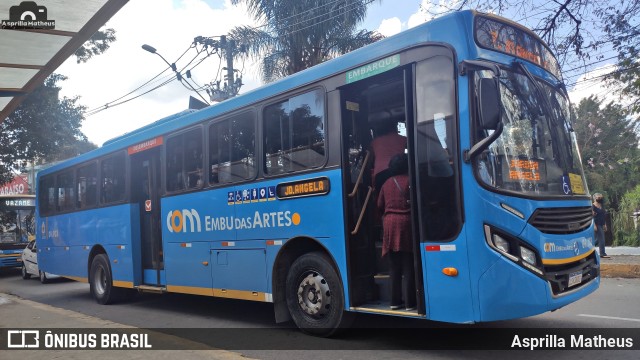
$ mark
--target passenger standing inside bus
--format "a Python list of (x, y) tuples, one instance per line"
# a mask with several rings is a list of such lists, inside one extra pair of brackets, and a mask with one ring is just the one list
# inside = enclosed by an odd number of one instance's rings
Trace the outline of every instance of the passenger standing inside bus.
[(595, 238), (596, 243), (599, 247), (600, 258), (609, 258), (605, 250), (605, 237), (604, 233), (607, 229), (606, 222), (606, 211), (603, 207), (604, 200), (603, 195), (599, 193), (595, 193), (593, 196), (594, 200), (593, 205), (594, 224)]
[(398, 134), (397, 122), (391, 119), (391, 115), (389, 112), (389, 117), (381, 121), (376, 130), (376, 136), (372, 141), (370, 146), (374, 156), (374, 162), (373, 173), (375, 188), (378, 192), (389, 177), (388, 166), (390, 160), (395, 155), (404, 153), (407, 143), (406, 137)]
[(413, 266), (411, 218), (411, 212), (408, 171), (408, 159), (406, 154), (402, 153), (393, 157), (389, 163), (389, 169), (390, 177), (381, 187), (377, 201), (377, 205), (383, 216), (383, 234), (382, 257), (389, 255), (390, 267), (391, 295), (391, 309), (396, 310), (402, 308), (402, 298), (404, 298), (405, 309), (410, 311), (415, 309), (415, 284)]

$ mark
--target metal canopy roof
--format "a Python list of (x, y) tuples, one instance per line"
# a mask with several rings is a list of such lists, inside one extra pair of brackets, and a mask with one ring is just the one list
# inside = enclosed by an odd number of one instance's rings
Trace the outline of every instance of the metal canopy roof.
[[(119, 10), (126, 4), (128, 0), (38, 0), (36, 5), (46, 7), (46, 19), (55, 21), (55, 29), (29, 29), (17, 30), (0, 28), (0, 123), (15, 110), (27, 94), (43, 83), (46, 78), (69, 57)], [(10, 20), (10, 7), (24, 5), (22, 0), (0, 0), (0, 20)]]

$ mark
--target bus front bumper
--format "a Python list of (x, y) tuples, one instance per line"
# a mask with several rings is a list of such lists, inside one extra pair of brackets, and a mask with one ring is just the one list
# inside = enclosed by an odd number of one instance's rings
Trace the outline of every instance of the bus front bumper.
[(600, 282), (599, 269), (595, 269), (597, 275), (585, 282), (559, 295), (554, 295), (550, 282), (543, 279), (501, 256), (479, 279), (480, 322), (512, 319), (532, 316), (558, 309), (582, 298), (595, 291), (599, 286)]

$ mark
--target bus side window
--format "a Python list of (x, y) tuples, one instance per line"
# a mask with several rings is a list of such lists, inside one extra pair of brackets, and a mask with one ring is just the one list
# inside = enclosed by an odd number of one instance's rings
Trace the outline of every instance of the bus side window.
[(202, 147), (202, 133), (200, 127), (170, 138), (167, 142), (166, 186), (168, 191), (182, 191), (180, 190), (199, 188), (202, 184), (202, 170), (203, 166)]
[(81, 209), (93, 206), (96, 204), (97, 196), (97, 166), (95, 163), (90, 165), (82, 167), (77, 170), (76, 183), (77, 195), (77, 208)]
[(125, 178), (124, 159), (124, 155), (116, 155), (101, 161), (101, 203), (110, 203), (119, 201), (124, 199), (125, 186), (124, 185)]
[(55, 211), (55, 207), (56, 199), (55, 200), (56, 191), (54, 183), (54, 177), (50, 175), (45, 177), (41, 179), (38, 190), (39, 194), (39, 201), (40, 213), (43, 215), (47, 215), (52, 213)]
[(57, 175), (56, 179), (58, 196), (57, 198), (58, 202), (56, 208), (59, 211), (63, 211), (72, 210), (74, 207), (74, 187), (73, 183), (74, 177), (72, 171), (68, 171)]
[(209, 130), (209, 183), (213, 185), (237, 182), (254, 178), (257, 172), (255, 161), (255, 113), (251, 112), (246, 112), (234, 116), (228, 119), (211, 124)]
[(325, 163), (324, 92), (321, 88), (293, 97), (283, 102), (271, 105), (265, 108), (264, 115), (264, 125), (265, 173), (271, 175), (304, 170), (321, 166)]

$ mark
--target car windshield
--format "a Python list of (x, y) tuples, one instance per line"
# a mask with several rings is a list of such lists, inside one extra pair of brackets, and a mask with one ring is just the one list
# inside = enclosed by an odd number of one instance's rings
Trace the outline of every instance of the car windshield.
[[(575, 133), (571, 130), (569, 103), (563, 92), (547, 83), (536, 79), (520, 64), (515, 64), (513, 68), (503, 69), (499, 78), (501, 99), (503, 107), (502, 118), (504, 129), (502, 133), (475, 161), (476, 172), (481, 181), (494, 188), (530, 196), (559, 196), (584, 195), (588, 193), (575, 137)], [(481, 78), (494, 76), (490, 71), (478, 71), (475, 75), (476, 84)], [(479, 138), (485, 137), (485, 134), (478, 134)]]

